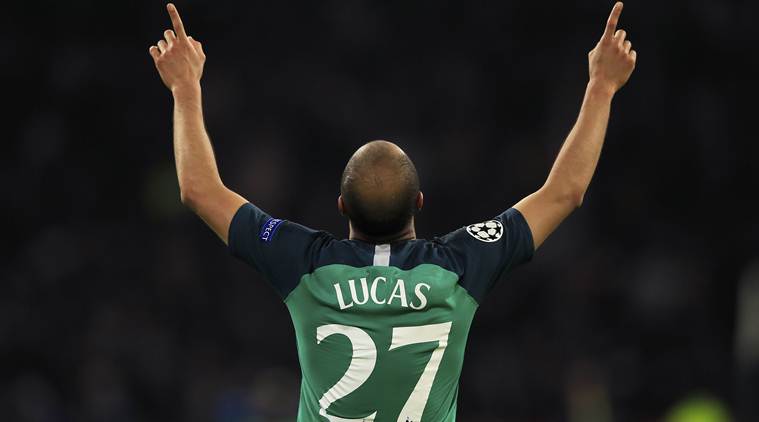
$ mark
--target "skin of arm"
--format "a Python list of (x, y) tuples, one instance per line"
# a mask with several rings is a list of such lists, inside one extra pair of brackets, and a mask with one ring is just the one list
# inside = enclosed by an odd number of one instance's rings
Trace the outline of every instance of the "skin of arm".
[(624, 30), (616, 30), (617, 25), (623, 6), (619, 1), (614, 7), (608, 20), (605, 31), (599, 42), (589, 54), (589, 68), (590, 78), (577, 121), (564, 143), (543, 186), (537, 191), (518, 202), (514, 207), (522, 213), (531, 229), (536, 250), (565, 218), (582, 204), (584, 196), (597, 166), (605, 136), (610, 113), (612, 99), (617, 91), (627, 82), (635, 67), (637, 56)]
[(174, 29), (164, 31), (164, 39), (148, 49), (163, 82), (172, 93), (174, 101), (173, 121), (174, 125), (174, 152), (182, 202), (191, 209), (226, 243), (228, 242), (228, 231), (232, 218), (241, 205), (247, 202), (243, 197), (228, 189), (222, 182), (217, 166), (212, 145), (204, 124), (200, 81), (206, 59), (201, 43), (186, 35), (182, 21), (175, 6), (169, 3), (167, 7)]

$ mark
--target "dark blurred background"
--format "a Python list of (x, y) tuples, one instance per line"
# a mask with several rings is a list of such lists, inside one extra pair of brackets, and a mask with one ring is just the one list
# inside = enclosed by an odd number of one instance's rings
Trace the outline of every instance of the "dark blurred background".
[[(162, 1), (109, 2), (76, 0), (65, 2), (7, 3), (0, 14), (4, 149), (0, 175), (4, 228), (0, 275), (0, 421), (212, 421), (216, 422), (293, 421), (299, 390), (299, 374), (293, 330), (285, 307), (261, 277), (228, 255), (221, 241), (179, 202), (171, 145), (171, 97), (160, 81), (147, 51), (170, 25)], [(534, 261), (504, 279), (480, 308), (472, 329), (461, 382), (459, 419), (465, 421), (759, 421), (759, 262), (754, 89), (757, 67), (756, 1), (629, 1), (621, 21), (639, 53), (638, 70), (615, 99), (605, 150), (584, 204), (539, 251)], [(427, 204), (418, 221), (418, 235), (429, 238), (497, 214), (540, 186), (577, 113), (587, 78), (586, 53), (595, 45), (612, 5), (610, 1), (547, 2), (519, 1), (475, 2), (334, 0), (293, 2), (177, 1), (189, 34), (202, 41), (208, 57), (204, 79), (206, 118), (225, 182), (273, 215), (347, 236), (346, 223), (335, 209), (339, 176), (350, 154), (365, 141), (384, 138), (398, 143), (416, 160)]]

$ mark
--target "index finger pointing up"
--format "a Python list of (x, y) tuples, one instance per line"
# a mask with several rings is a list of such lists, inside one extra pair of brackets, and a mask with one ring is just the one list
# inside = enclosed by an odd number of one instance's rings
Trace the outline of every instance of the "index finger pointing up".
[(608, 19), (604, 33), (604, 38), (613, 38), (623, 7), (623, 2), (617, 2), (614, 6)]
[(179, 15), (178, 11), (173, 3), (167, 3), (167, 9), (169, 13), (172, 23), (175, 32), (178, 37), (182, 37), (186, 38), (187, 36), (184, 29), (183, 23)]

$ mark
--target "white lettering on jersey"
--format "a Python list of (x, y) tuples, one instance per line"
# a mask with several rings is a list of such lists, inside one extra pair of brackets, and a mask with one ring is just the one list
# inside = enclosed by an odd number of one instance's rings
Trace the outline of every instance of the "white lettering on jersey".
[(371, 286), (371, 298), (374, 303), (379, 304), (383, 304), (385, 303), (384, 299), (383, 301), (379, 301), (377, 297), (377, 282), (380, 280), (385, 283), (387, 282), (387, 278), (379, 276), (374, 279)]
[(416, 296), (420, 301), (419, 305), (410, 304), (410, 307), (415, 310), (420, 310), (424, 308), (427, 304), (427, 299), (425, 295), (421, 291), (422, 287), (426, 287), (427, 291), (429, 291), (431, 287), (429, 284), (424, 283), (420, 283), (415, 286), (414, 292)]
[[(388, 283), (387, 277), (377, 276), (369, 284), (367, 278), (360, 278), (360, 292), (357, 288), (355, 279), (347, 280), (348, 289), (350, 292), (350, 297), (345, 297), (342, 283), (335, 283), (334, 286), (338, 307), (342, 310), (348, 309), (356, 305), (364, 305), (370, 301), (377, 305), (394, 305), (406, 308), (410, 307), (415, 310), (422, 310), (427, 306), (428, 302), (425, 292), (427, 293), (431, 290), (431, 286), (426, 283), (419, 283), (413, 284), (413, 295), (409, 302), (409, 296), (412, 293), (406, 291), (406, 281), (399, 279), (389, 282), (394, 283), (390, 296), (382, 296), (378, 291), (379, 282)], [(418, 299), (418, 303), (413, 302)], [(409, 284), (410, 289), (412, 284)]]
[(353, 306), (353, 302), (350, 302), (352, 303), (346, 305), (344, 301), (342, 291), (339, 283), (335, 283), (334, 286), (339, 305), (341, 310), (343, 310)]
[(355, 280), (352, 279), (348, 281), (352, 299), (358, 305), (362, 305), (366, 303), (369, 299), (369, 290), (367, 284), (367, 278), (360, 278), (363, 295), (363, 299), (362, 301), (358, 299), (355, 286)]
[(392, 304), (393, 299), (399, 298), (402, 307), (408, 307), (407, 299), (405, 289), (405, 284), (402, 279), (398, 279), (388, 301), (388, 305)]

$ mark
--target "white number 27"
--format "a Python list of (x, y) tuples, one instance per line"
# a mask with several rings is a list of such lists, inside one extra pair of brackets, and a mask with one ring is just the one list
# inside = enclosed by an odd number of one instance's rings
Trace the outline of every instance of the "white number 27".
[[(376, 345), (368, 334), (360, 328), (336, 324), (318, 326), (316, 335), (317, 343), (334, 334), (341, 334), (348, 338), (351, 343), (353, 352), (350, 364), (344, 375), (329, 389), (324, 394), (319, 401), (320, 407), (320, 415), (325, 417), (331, 422), (344, 422), (371, 421), (375, 419), (377, 412), (359, 419), (346, 419), (327, 414), (326, 410), (331, 404), (359, 388), (370, 376), (374, 369), (377, 357)], [(451, 326), (451, 322), (419, 326), (403, 327), (393, 327), (391, 344), (389, 351), (405, 346), (413, 344), (438, 341), (438, 346), (434, 349), (430, 358), (411, 394), (404, 405), (398, 417), (398, 422), (420, 421), (435, 377), (446, 348)]]

